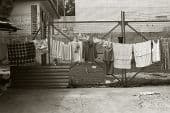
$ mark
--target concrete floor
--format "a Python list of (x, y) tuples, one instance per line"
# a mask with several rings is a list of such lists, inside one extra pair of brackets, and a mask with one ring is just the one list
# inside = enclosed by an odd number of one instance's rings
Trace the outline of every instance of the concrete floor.
[(150, 86), (148, 87), (123, 88), (87, 88), (65, 89), (24, 89), (10, 89), (2, 95), (0, 97), (0, 113), (170, 113), (170, 86), (160, 86), (152, 87)]

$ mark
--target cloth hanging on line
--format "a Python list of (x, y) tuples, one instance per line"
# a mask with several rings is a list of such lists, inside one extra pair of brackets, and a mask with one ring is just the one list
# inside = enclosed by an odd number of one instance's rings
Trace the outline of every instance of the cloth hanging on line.
[(124, 69), (130, 69), (131, 67), (132, 52), (132, 44), (127, 44), (113, 43), (114, 60), (114, 66), (115, 68)]
[(108, 75), (112, 75), (114, 71), (113, 62), (114, 61), (104, 61), (105, 67), (105, 74)]
[(63, 47), (63, 60), (66, 61), (71, 61), (71, 44), (69, 42), (68, 44), (64, 44)]
[(112, 43), (111, 42), (103, 45), (104, 47), (104, 51), (103, 60), (105, 64), (105, 72), (108, 76), (109, 75), (113, 74), (114, 68), (113, 67), (113, 63), (114, 59), (113, 52)]
[(83, 61), (82, 58), (83, 45), (81, 41), (75, 42), (77, 41), (74, 41), (70, 42), (72, 50), (72, 61), (75, 62), (82, 62)]
[(56, 58), (57, 56), (57, 49), (58, 41), (56, 40), (52, 40), (51, 53), (53, 58)]
[(83, 56), (82, 56), (85, 61), (94, 62), (97, 57), (97, 52), (96, 45), (93, 41), (89, 40), (91, 41), (87, 41), (83, 42)]
[(113, 48), (105, 48), (104, 51), (103, 60), (106, 61), (114, 61)]
[(63, 49), (64, 43), (65, 42), (60, 42), (59, 46), (58, 55), (58, 59), (61, 59), (62, 61), (63, 57), (63, 51), (64, 47)]
[(136, 65), (136, 67), (144, 67), (148, 66), (152, 64), (152, 57), (151, 44), (151, 40), (149, 41), (144, 42), (140, 43), (137, 43), (133, 45), (134, 49), (134, 54)]
[(160, 41), (158, 40), (156, 41), (152, 40), (152, 46), (153, 44), (152, 49), (152, 61), (155, 62), (159, 62), (160, 60)]
[(27, 43), (13, 44), (9, 44), (8, 47), (8, 58), (10, 65), (21, 65), (25, 64), (34, 63), (35, 61), (36, 54), (35, 47), (34, 43), (32, 42), (25, 42)]
[(61, 41), (53, 40), (52, 43), (52, 51), (51, 49), (52, 53), (52, 56), (53, 60), (57, 61), (59, 63), (70, 63), (72, 59), (72, 55), (71, 44), (70, 43), (66, 44), (65, 43)]

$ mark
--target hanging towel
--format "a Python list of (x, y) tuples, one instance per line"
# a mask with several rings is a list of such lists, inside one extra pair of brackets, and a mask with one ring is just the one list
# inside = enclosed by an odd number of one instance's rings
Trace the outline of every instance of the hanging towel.
[(160, 61), (160, 44), (159, 40), (155, 41), (153, 39), (152, 44), (153, 44), (152, 49), (152, 60), (153, 62), (157, 62)]
[(127, 44), (113, 43), (114, 60), (114, 66), (115, 68), (124, 69), (130, 69), (131, 67), (132, 52), (132, 44)]
[(133, 45), (134, 49), (134, 54), (136, 65), (136, 67), (144, 67), (148, 66), (152, 64), (152, 62), (151, 55), (152, 57), (151, 50), (151, 41), (145, 41), (147, 42), (137, 43)]
[(70, 44), (65, 44), (64, 47), (64, 60), (68, 62), (69, 61), (71, 61), (71, 49), (70, 51), (71, 47), (70, 49)]
[(68, 43), (68, 50), (69, 48), (68, 53), (69, 51), (68, 56), (68, 57), (71, 62), (72, 58), (72, 50), (71, 43)]
[(97, 57), (97, 54), (96, 43), (95, 43), (91, 40), (83, 42), (83, 56), (81, 57), (83, 57), (85, 61), (92, 62), (94, 62)]
[(59, 41), (55, 42), (57, 43), (56, 46), (57, 49), (56, 52), (57, 59), (61, 57), (59, 56), (60, 52), (61, 42)]
[(60, 42), (59, 47), (59, 52), (58, 50), (59, 54), (58, 52), (58, 58), (62, 60), (64, 56), (62, 55), (64, 55), (63, 51), (64, 47), (64, 42)]
[(53, 59), (54, 58), (58, 57), (56, 56), (57, 54), (57, 50), (56, 45), (57, 47), (57, 41), (56, 40), (52, 40), (52, 49), (51, 47), (52, 54)]
[(82, 42), (81, 41), (77, 42), (76, 41), (72, 41), (71, 43), (72, 51), (72, 61), (75, 62), (82, 62), (82, 50), (83, 46), (82, 48)]

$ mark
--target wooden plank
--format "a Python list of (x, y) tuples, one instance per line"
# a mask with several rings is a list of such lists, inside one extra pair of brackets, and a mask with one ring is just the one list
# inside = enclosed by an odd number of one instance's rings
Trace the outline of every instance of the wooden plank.
[(16, 69), (18, 70), (14, 70), (13, 73), (47, 73), (54, 72), (52, 73), (64, 72), (68, 72), (71, 70), (69, 69)]
[(67, 65), (62, 65), (64, 66), (11, 66), (11, 68), (16, 69), (52, 69), (50, 68), (55, 69), (68, 69), (71, 67)]
[(15, 79), (14, 82), (68, 82), (70, 80), (68, 79)]
[(16, 74), (11, 75), (15, 77), (16, 76), (40, 76), (38, 77), (45, 76), (68, 76), (68, 74), (66, 73), (14, 73)]
[(45, 86), (43, 87), (48, 86), (68, 86), (70, 84), (68, 83), (43, 83), (45, 84), (39, 83), (34, 83), (30, 84), (16, 83), (12, 83), (12, 87), (15, 86)]
[(25, 79), (29, 80), (32, 79), (36, 79), (34, 80), (39, 79), (69, 79), (69, 76), (16, 76), (15, 75), (14, 80), (23, 79), (24, 80)]
[(50, 85), (43, 87), (45, 86), (31, 86), (23, 85), (25, 86), (21, 85), (23, 86), (19, 85), (14, 85), (16, 86), (12, 86), (12, 88), (17, 88), (30, 89), (42, 89), (55, 88), (55, 89), (58, 88), (56, 89), (61, 88), (68, 88), (68, 85), (62, 85), (58, 86), (54, 85)]

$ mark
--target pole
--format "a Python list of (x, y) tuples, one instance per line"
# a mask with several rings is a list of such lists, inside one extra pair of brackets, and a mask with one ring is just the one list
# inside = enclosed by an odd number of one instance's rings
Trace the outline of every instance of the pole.
[(119, 26), (119, 22), (117, 25), (112, 28), (109, 32), (104, 35), (101, 39), (103, 39), (107, 36), (114, 30)]
[[(121, 30), (123, 41), (123, 43), (126, 43), (125, 34), (125, 12), (121, 11)], [(126, 69), (122, 69), (122, 82), (123, 86), (126, 86), (127, 85), (126, 81), (127, 83), (126, 76)]]
[(51, 27), (48, 23), (48, 62), (50, 65), (51, 61), (51, 31), (50, 33), (51, 29), (50, 30)]

